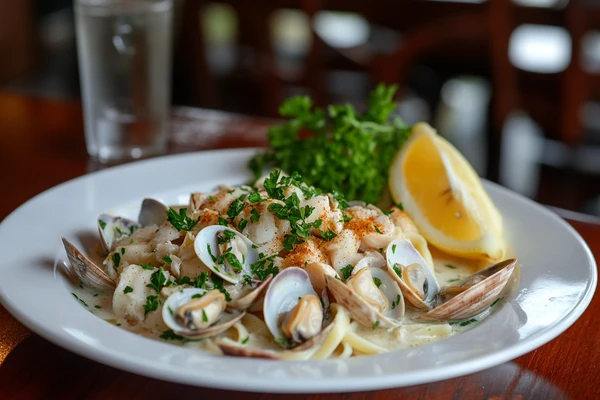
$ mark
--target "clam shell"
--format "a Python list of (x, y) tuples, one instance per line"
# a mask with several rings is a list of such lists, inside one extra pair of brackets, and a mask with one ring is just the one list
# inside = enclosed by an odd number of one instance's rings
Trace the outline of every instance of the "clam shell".
[(173, 315), (177, 309), (192, 300), (192, 296), (196, 294), (204, 295), (208, 290), (197, 288), (188, 288), (175, 292), (168, 297), (163, 306), (162, 313), (162, 317), (164, 322), (175, 334), (189, 338), (202, 339), (218, 335), (231, 327), (245, 315), (245, 312), (224, 312), (216, 323), (209, 327), (204, 329), (193, 330), (181, 325)]
[(390, 305), (395, 301), (398, 295), (400, 295), (400, 304), (393, 309), (389, 310), (394, 317), (390, 318), (380, 312), (368, 303), (356, 292), (338, 279), (326, 275), (325, 279), (328, 287), (336, 302), (345, 308), (349, 313), (352, 319), (367, 327), (373, 327), (392, 328), (400, 325), (404, 312), (404, 300), (400, 289), (394, 280), (383, 270), (379, 270), (381, 274), (373, 267), (372, 275), (381, 279), (382, 283), (380, 288), (388, 300)]
[[(253, 275), (249, 266), (258, 260), (258, 254), (253, 247), (254, 244), (245, 236), (231, 228), (219, 225), (210, 225), (201, 230), (197, 235), (194, 242), (194, 248), (196, 253), (199, 258), (211, 271), (225, 280), (233, 284), (239, 283), (243, 278), (243, 274)], [(243, 269), (237, 273), (233, 270), (228, 271), (222, 266), (217, 266), (213, 257), (218, 257), (218, 244), (216, 234), (223, 231), (228, 231), (232, 232), (245, 243), (247, 250), (244, 260), (239, 260), (242, 264)]]
[(146, 226), (155, 225), (159, 226), (163, 224), (167, 219), (167, 213), (168, 207), (161, 202), (157, 200), (150, 198), (145, 198), (142, 202), (139, 215), (138, 216), (138, 221), (141, 226)]
[[(511, 276), (517, 261), (514, 259), (509, 259), (493, 266), (494, 269), (499, 268), (499, 270), (488, 277), (439, 306), (428, 312), (418, 317), (418, 319), (428, 320), (449, 321), (455, 321), (464, 320), (476, 316), (488, 308), (499, 297)], [(471, 276), (462, 281), (465, 281), (473, 277)]]
[(116, 286), (114, 281), (99, 267), (85, 256), (71, 243), (67, 239), (63, 237), (62, 240), (70, 265), (70, 270), (79, 280), (84, 285), (93, 288), (103, 290), (114, 290)]
[(263, 307), (264, 320), (269, 330), (275, 339), (284, 336), (280, 326), (282, 321), (282, 317), (295, 307), (298, 303), (299, 299), (305, 295), (312, 294), (319, 297), (312, 286), (308, 273), (301, 268), (295, 267), (289, 267), (280, 272), (272, 281), (266, 292)]
[[(412, 244), (405, 240), (398, 239), (391, 242), (386, 249), (386, 255), (388, 272), (396, 281), (401, 289), (406, 301), (416, 308), (426, 310), (431, 309), (431, 304), (435, 298), (440, 289), (439, 285), (434, 272), (426, 261)], [(426, 298), (423, 300), (415, 293), (411, 289), (396, 273), (393, 268), (395, 264), (406, 266), (413, 264), (419, 264), (427, 279), (428, 283), (428, 290)]]

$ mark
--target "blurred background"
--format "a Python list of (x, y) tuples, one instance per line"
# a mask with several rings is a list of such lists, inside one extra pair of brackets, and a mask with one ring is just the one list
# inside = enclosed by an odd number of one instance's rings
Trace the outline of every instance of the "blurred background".
[[(176, 11), (172, 83), (172, 104), (219, 109), (238, 113), (276, 117), (278, 105), (289, 95), (310, 94), (319, 106), (334, 102), (350, 102), (362, 109), (368, 92), (380, 81), (399, 84), (399, 114), (409, 123), (426, 120), (459, 148), (481, 175), (548, 205), (600, 215), (600, 0), (461, 0), (343, 1), (295, 0), (231, 1), (175, 0)], [(72, 0), (21, 0), (0, 2), (0, 89), (43, 97), (78, 100), (80, 96)]]

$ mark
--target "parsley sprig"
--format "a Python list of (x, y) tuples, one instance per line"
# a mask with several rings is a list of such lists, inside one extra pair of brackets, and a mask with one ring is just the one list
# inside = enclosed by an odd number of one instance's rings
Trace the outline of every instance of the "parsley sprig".
[(393, 99), (397, 87), (380, 84), (370, 95), (368, 101), (369, 108), (364, 113), (359, 113), (349, 104), (329, 106), (326, 110), (315, 106), (308, 96), (298, 96), (287, 99), (278, 110), (281, 115), (290, 119), (282, 124), (271, 127), (267, 133), (271, 149), (254, 157), (249, 165), (258, 179), (264, 168), (275, 166), (289, 172), (299, 172), (304, 178), (306, 183), (329, 192), (339, 190), (348, 198), (374, 203), (380, 199), (387, 184), (387, 171), (393, 157), (396, 152), (406, 140), (410, 132), (410, 127), (397, 117), (390, 121), (390, 116), (397, 106)]
[(181, 231), (189, 231), (193, 229), (197, 225), (198, 221), (191, 218), (186, 215), (187, 211), (187, 208), (180, 208), (178, 213), (172, 208), (167, 209), (167, 220), (177, 229)]

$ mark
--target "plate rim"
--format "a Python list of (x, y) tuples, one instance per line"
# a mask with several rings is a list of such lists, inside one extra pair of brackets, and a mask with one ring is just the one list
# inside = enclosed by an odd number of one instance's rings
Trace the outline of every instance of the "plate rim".
[[(399, 387), (393, 380), (394, 376), (390, 375), (369, 381), (362, 379), (351, 381), (343, 377), (329, 378), (326, 385), (315, 382), (315, 386), (305, 388), (303, 380), (299, 380), (293, 385), (277, 385), (265, 387), (264, 382), (258, 382), (254, 384), (230, 382), (225, 386), (220, 382), (198, 379), (199, 375), (190, 375), (174, 377), (171, 373), (167, 378), (160, 367), (143, 365), (127, 359), (125, 355), (115, 355), (110, 349), (97, 349), (82, 342), (73, 341), (40, 327), (11, 302), (4, 298), (2, 284), (0, 284), (0, 301), (9, 312), (29, 329), (53, 343), (67, 350), (101, 363), (122, 370), (158, 379), (198, 386), (234, 390), (279, 393), (323, 393), (372, 390)], [(437, 371), (435, 380), (424, 376), (402, 386), (409, 386), (448, 379), (487, 369), (525, 354), (552, 340), (565, 331), (583, 314), (594, 296), (597, 285), (597, 269), (594, 257), (588, 245), (578, 232), (567, 222), (551, 210), (521, 195), (484, 179), (484, 186), (519, 201), (525, 201), (567, 230), (584, 250), (590, 270), (590, 278), (581, 298), (569, 313), (563, 316), (553, 324), (552, 329), (538, 333), (526, 339), (527, 346), (517, 344), (505, 349), (448, 365)], [(148, 163), (157, 164), (173, 161), (183, 157), (197, 158), (213, 153), (240, 153), (248, 156), (258, 148), (238, 148), (203, 151), (164, 156), (110, 168), (77, 177), (50, 188), (31, 198), (11, 212), (0, 224), (0, 236), (7, 221), (11, 221), (25, 207), (39, 200), (53, 191), (58, 191), (69, 185), (74, 185), (81, 181), (93, 180), (100, 175), (116, 173), (125, 169), (143, 169)], [(139, 339), (151, 342), (157, 341), (136, 335)], [(328, 361), (310, 361), (319, 363)]]

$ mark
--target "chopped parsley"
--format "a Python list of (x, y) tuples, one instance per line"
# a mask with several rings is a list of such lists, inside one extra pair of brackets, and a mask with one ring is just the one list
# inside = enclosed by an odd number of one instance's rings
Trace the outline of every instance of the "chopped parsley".
[(351, 275), (352, 274), (353, 266), (349, 264), (345, 267), (341, 268), (341, 270), (344, 280), (348, 279)]
[(478, 322), (477, 319), (473, 318), (471, 319), (463, 321), (451, 322), (449, 323), (452, 325), (457, 325), (457, 324), (462, 327), (466, 326), (472, 324), (470, 323)]
[(345, 223), (348, 223), (352, 218), (352, 217), (345, 213), (342, 214), (343, 218), (343, 222)]
[(123, 255), (124, 255), (126, 251), (126, 250), (123, 246), (120, 251), (122, 256)]
[(124, 295), (125, 294), (133, 292), (133, 288), (130, 286), (126, 286), (123, 291)]
[(396, 249), (397, 245), (395, 244), (393, 244), (392, 247), (392, 253), (395, 254)]
[(248, 196), (248, 201), (252, 203), (254, 203), (266, 201), (266, 199), (262, 198), (258, 192), (254, 192), (249, 195)]
[(121, 255), (117, 252), (116, 251), (113, 255), (112, 259), (115, 269), (119, 267), (121, 260)]
[(86, 307), (89, 307), (87, 303), (76, 295), (77, 294), (73, 293), (72, 294), (80, 303)]
[(100, 309), (103, 308), (99, 305), (98, 305), (93, 306), (97, 309)]
[(195, 282), (194, 281), (194, 286), (198, 288), (205, 288), (206, 286), (206, 282), (208, 278), (208, 273), (205, 271), (204, 271), (197, 276)]
[(321, 231), (322, 238), (326, 241), (330, 241), (331, 240), (337, 236), (337, 234), (330, 229), (329, 228), (327, 232), (323, 232)]
[(274, 265), (274, 260), (276, 255), (267, 256), (263, 253), (259, 253), (259, 258), (256, 262), (250, 265), (250, 268), (253, 274), (254, 274), (262, 281), (269, 275), (275, 276), (279, 273), (279, 269)]
[(402, 278), (402, 272), (401, 270), (397, 265), (396, 263), (393, 267), (393, 269), (398, 276), (398, 277)]
[(449, 264), (445, 264), (446, 267), (452, 269), (456, 269), (458, 268), (454, 266)]
[(206, 313), (204, 309), (202, 311), (202, 318), (203, 322), (208, 322), (208, 318)]
[(224, 226), (228, 226), (229, 224), (227, 220), (225, 218), (219, 217), (218, 220), (218, 224)]
[(152, 274), (150, 280), (151, 283), (145, 286), (153, 289), (158, 293), (159, 293), (162, 287), (165, 286), (166, 280), (166, 278), (163, 272), (162, 268), (160, 268)]
[(220, 231), (220, 235), (217, 235), (217, 243), (220, 244), (224, 244), (229, 242), (233, 239), (234, 239), (236, 235), (234, 231), (228, 230), (222, 230), (224, 231)]
[(179, 214), (172, 208), (167, 209), (167, 220), (177, 229), (181, 231), (189, 231), (193, 229), (197, 224), (199, 220), (194, 220), (186, 215), (187, 211), (187, 208), (179, 208)]
[(275, 338), (275, 342), (282, 347), (286, 349), (291, 348), (293, 345), (291, 341), (291, 339), (284, 337), (277, 337), (279, 338)]
[(395, 297), (397, 298), (392, 302), (392, 304), (391, 308), (394, 309), (399, 305), (401, 300), (401, 296), (399, 294)]
[(224, 288), (223, 283), (223, 279), (217, 275), (213, 275), (211, 279), (212, 279), (213, 287), (218, 290), (225, 295), (227, 303), (228, 302), (232, 300), (230, 295), (228, 291)]
[(378, 233), (381, 234), (383, 234), (383, 232), (375, 225), (373, 225), (374, 230)]
[(373, 324), (372, 329), (373, 330), (374, 330), (378, 328), (380, 324), (380, 321), (378, 320)]
[(146, 315), (150, 312), (155, 311), (158, 309), (159, 303), (158, 297), (154, 295), (153, 295), (146, 297), (146, 302), (143, 306), (144, 310), (144, 315)]
[(395, 206), (401, 211), (405, 210), (404, 209), (403, 204), (401, 203), (397, 203)]
[(258, 222), (259, 221), (261, 216), (259, 212), (253, 207), (251, 210), (250, 221), (252, 223)]
[(166, 264), (170, 264), (172, 263), (172, 259), (171, 259), (170, 255), (165, 255), (162, 259), (165, 263)]
[(246, 199), (246, 195), (244, 194), (234, 200), (230, 205), (227, 211), (227, 215), (232, 219), (236, 217), (244, 208), (246, 203), (243, 201)]
[(252, 277), (250, 275), (246, 274), (245, 275), (244, 273), (243, 278), (246, 284), (252, 284)]
[(246, 219), (242, 218), (239, 223), (238, 226), (239, 229), (242, 230), (247, 226), (248, 222)]
[(106, 226), (106, 222), (102, 220), (98, 220), (98, 222), (102, 230), (104, 230)]
[(185, 338), (176, 334), (175, 334), (173, 330), (167, 330), (163, 332), (159, 337), (164, 340), (184, 340)]
[(215, 262), (217, 261), (217, 257), (215, 257), (212, 253), (210, 244), (207, 243), (207, 250), (212, 260)]
[(141, 264), (140, 267), (145, 270), (153, 270), (154, 268), (155, 267), (150, 264)]
[(381, 279), (377, 278), (378, 277), (373, 277), (373, 281), (375, 285), (379, 288), (380, 287), (382, 283)]
[(241, 344), (246, 344), (249, 340), (249, 336), (247, 337), (246, 338), (242, 340)]

